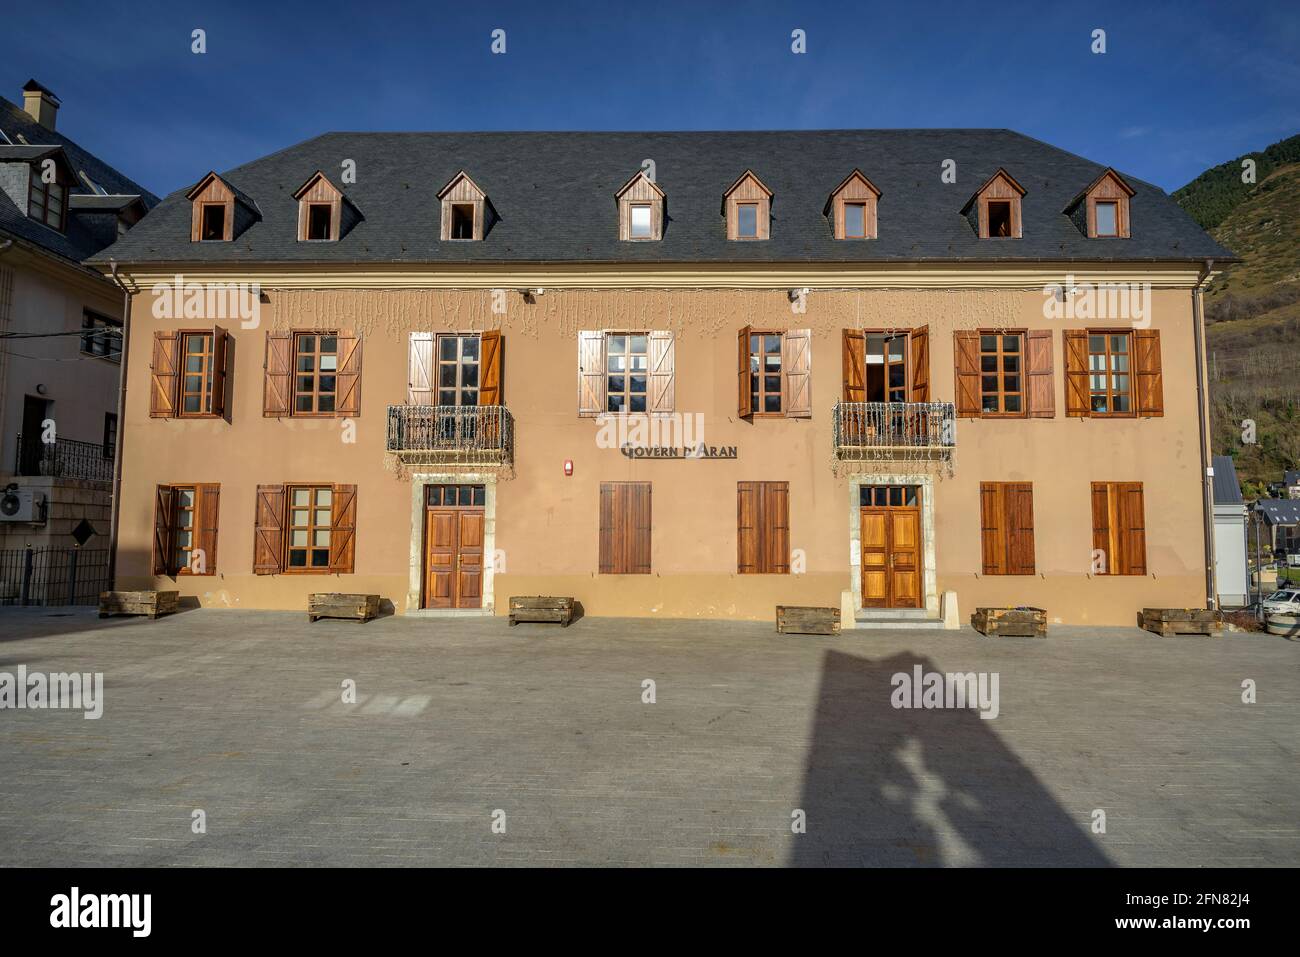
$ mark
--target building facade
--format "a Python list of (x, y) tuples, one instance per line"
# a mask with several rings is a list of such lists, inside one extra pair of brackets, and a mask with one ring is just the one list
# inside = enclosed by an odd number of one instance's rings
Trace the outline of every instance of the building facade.
[[(73, 530), (84, 522), (94, 531), (84, 544), (106, 558), (111, 522), (111, 493), (118, 428), (118, 395), (124, 291), (97, 269), (85, 266), (83, 260), (113, 243), (143, 216), (157, 199), (56, 129), (59, 99), (34, 80), (24, 86), (22, 107), (0, 97), (0, 490), (0, 550), (74, 545)], [(0, 561), (0, 601), (9, 601), (20, 593), (21, 562)]]
[(1128, 624), (1143, 605), (1205, 606), (1211, 551), (1195, 290), (1225, 253), (1156, 188), (1007, 131), (837, 131), (735, 134), (330, 134), (175, 193), (109, 251), (132, 290), (118, 587), (172, 587), (208, 606), (301, 609), (313, 591), (378, 592), (403, 614), (505, 614), (510, 595), (572, 595), (593, 615), (765, 619), (777, 604), (837, 606), (861, 623), (936, 621), (944, 606), (1039, 605), (1057, 622)]

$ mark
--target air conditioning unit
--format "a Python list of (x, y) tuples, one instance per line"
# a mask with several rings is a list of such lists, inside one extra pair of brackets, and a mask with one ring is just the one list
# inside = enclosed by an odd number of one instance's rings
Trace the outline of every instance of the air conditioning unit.
[(0, 493), (0, 521), (9, 522), (43, 523), (45, 519), (45, 495), (30, 489), (9, 487)]

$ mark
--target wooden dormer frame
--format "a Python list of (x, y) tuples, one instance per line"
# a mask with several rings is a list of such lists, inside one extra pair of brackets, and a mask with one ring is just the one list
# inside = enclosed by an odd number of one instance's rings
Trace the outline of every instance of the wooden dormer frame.
[[(1023, 237), (1022, 198), (1027, 192), (1005, 169), (999, 168), (974, 194), (963, 209), (963, 214), (968, 215), (972, 212), (976, 214), (972, 221), (975, 225), (979, 237), (999, 239), (1006, 238), (1018, 239)], [(1011, 206), (1010, 212), (1011, 225), (1010, 237), (998, 237), (990, 236), (988, 210), (990, 202), (1009, 202)]]
[[(235, 190), (212, 170), (185, 194), (192, 205), (191, 242), (209, 241), (214, 242), (221, 241), (228, 242), (233, 239), (236, 201)], [(206, 206), (224, 206), (223, 236), (221, 240), (202, 240), (203, 211)]]
[[(1107, 168), (1081, 193), (1066, 208), (1067, 215), (1078, 211), (1083, 215), (1077, 220), (1089, 238), (1108, 239), (1131, 239), (1130, 199), (1136, 192), (1113, 168)], [(1116, 234), (1099, 237), (1096, 226), (1096, 207), (1099, 202), (1114, 202), (1116, 206)], [(1078, 209), (1082, 202), (1084, 208)]]
[[(737, 241), (762, 241), (770, 238), (770, 211), (773, 194), (752, 171), (747, 169), (724, 193), (722, 204), (722, 213), (726, 218), (727, 239)], [(756, 237), (740, 237), (738, 227), (738, 212), (740, 205), (757, 205), (756, 220)]]
[[(301, 242), (335, 242), (340, 238), (344, 198), (342, 193), (323, 172), (318, 170), (292, 195), (299, 204), (297, 240)], [(330, 235), (324, 239), (310, 240), (308, 236), (310, 209), (314, 205), (330, 205)]]
[[(662, 239), (666, 208), (666, 193), (640, 169), (615, 194), (619, 217), (619, 241), (648, 242), (658, 241)], [(633, 237), (631, 233), (632, 210), (633, 206), (649, 206), (651, 215), (651, 235), (647, 237)]]
[[(878, 200), (883, 193), (856, 167), (829, 195), (823, 213), (830, 219), (834, 238), (838, 240), (876, 239), (878, 235)], [(845, 205), (857, 203), (864, 205), (864, 236), (846, 236)]]
[[(486, 194), (462, 168), (438, 193), (437, 198), (441, 201), (440, 240), (445, 241), (478, 241), (484, 239), (487, 221), (488, 205)], [(472, 237), (466, 239), (452, 240), (453, 207), (457, 205), (473, 205)]]

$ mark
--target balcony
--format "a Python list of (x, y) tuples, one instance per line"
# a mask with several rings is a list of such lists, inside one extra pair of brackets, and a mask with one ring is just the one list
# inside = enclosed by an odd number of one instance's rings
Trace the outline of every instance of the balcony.
[(894, 462), (904, 463), (937, 462), (951, 465), (956, 445), (956, 420), (954, 403), (944, 402), (902, 403), (840, 401), (834, 407), (834, 446), (836, 458), (841, 461)]
[(16, 465), (15, 474), (22, 476), (44, 476), (111, 484), (113, 479), (114, 461), (112, 449), (98, 443), (61, 439), (51, 443), (42, 442), (39, 433), (26, 438), (20, 432), (17, 436), (15, 461)]
[(388, 407), (386, 450), (394, 454), (401, 465), (458, 465), (484, 467), (510, 465), (513, 458), (513, 417), (505, 406), (444, 406), (398, 405)]

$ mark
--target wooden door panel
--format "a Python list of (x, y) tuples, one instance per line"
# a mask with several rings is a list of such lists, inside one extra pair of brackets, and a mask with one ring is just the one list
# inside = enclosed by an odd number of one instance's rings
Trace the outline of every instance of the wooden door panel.
[(483, 564), (483, 543), (485, 516), (483, 512), (460, 510), (458, 514), (458, 539), (456, 608), (481, 608)]
[(919, 513), (915, 510), (890, 510), (891, 607), (920, 607)]
[(456, 513), (454, 509), (428, 509), (426, 513), (425, 532), (425, 608), (454, 608), (455, 596), (454, 572), (457, 547), (457, 530)]
[(888, 565), (888, 538), (887, 513), (884, 509), (862, 508), (860, 514), (862, 597), (864, 607), (885, 607), (889, 598)]

